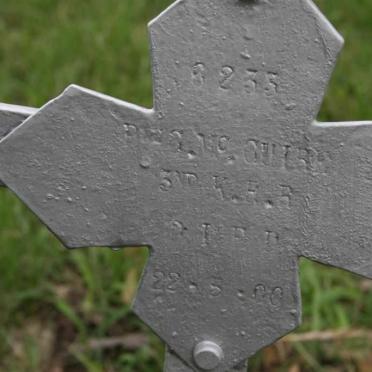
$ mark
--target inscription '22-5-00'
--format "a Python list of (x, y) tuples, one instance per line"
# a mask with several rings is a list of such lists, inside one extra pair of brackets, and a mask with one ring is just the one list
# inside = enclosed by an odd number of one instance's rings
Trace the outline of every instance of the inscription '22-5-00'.
[[(199, 295), (215, 298), (220, 296), (224, 290), (224, 286), (223, 279), (218, 277), (212, 277), (199, 284), (197, 278), (183, 278), (178, 272), (173, 272), (155, 271), (153, 274), (153, 280), (151, 288), (154, 293), (154, 302), (162, 301), (162, 296), (170, 296), (181, 290), (188, 289), (188, 292), (192, 295), (201, 296)], [(283, 288), (279, 287), (268, 288), (265, 284), (257, 284), (251, 288), (242, 288), (237, 291), (236, 296), (243, 303), (249, 301), (255, 301), (267, 306), (271, 306), (275, 309), (279, 309), (283, 300)]]

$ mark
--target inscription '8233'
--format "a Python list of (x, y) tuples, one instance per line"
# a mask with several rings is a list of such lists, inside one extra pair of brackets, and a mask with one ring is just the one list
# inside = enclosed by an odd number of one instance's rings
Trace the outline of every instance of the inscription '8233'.
[(223, 90), (228, 90), (240, 87), (249, 95), (262, 93), (269, 97), (277, 94), (279, 87), (279, 77), (278, 73), (255, 68), (247, 68), (243, 71), (239, 70), (234, 67), (229, 65), (225, 65), (220, 68), (218, 72), (213, 73), (209, 71), (207, 66), (203, 63), (199, 62), (192, 67), (192, 81), (195, 86), (201, 87), (209, 80), (216, 83), (216, 86)]
[[(152, 282), (151, 289), (154, 294), (154, 301), (162, 301), (162, 296), (170, 295), (174, 294), (178, 291), (187, 291), (192, 295), (200, 295), (207, 296), (211, 298), (215, 298), (220, 296), (224, 290), (223, 279), (219, 277), (211, 277), (201, 283), (194, 279), (188, 278), (183, 278), (178, 272), (173, 272), (155, 271), (152, 276)], [(271, 306), (277, 310), (281, 307), (284, 295), (282, 287), (267, 288), (264, 284), (258, 284), (251, 288), (239, 289), (236, 294), (238, 299), (243, 303), (252, 300), (267, 306)]]

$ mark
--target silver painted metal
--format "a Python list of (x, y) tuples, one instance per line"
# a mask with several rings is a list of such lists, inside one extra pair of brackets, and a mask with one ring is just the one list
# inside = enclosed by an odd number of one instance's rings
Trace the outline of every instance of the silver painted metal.
[(302, 316), (298, 278), (298, 257), (305, 257), (372, 278), (372, 192), (372, 122), (319, 123), (315, 120), (343, 42), (342, 38), (310, 0), (260, 1), (216, 0), (179, 0), (150, 24), (154, 85), (154, 109), (146, 109), (72, 85), (61, 95), (34, 113), (0, 142), (0, 179), (20, 197), (62, 241), (67, 247), (149, 245), (151, 253), (133, 309), (168, 345), (165, 371), (200, 371), (193, 357), (195, 344), (211, 340), (223, 350), (223, 357), (214, 371), (244, 370), (241, 363), (259, 350), (297, 327)]
[[(19, 125), (27, 118), (36, 112), (36, 109), (31, 108), (27, 107), (13, 105), (3, 104), (0, 103), (0, 140), (3, 138)], [(4, 186), (1, 181), (0, 179), (0, 186)]]

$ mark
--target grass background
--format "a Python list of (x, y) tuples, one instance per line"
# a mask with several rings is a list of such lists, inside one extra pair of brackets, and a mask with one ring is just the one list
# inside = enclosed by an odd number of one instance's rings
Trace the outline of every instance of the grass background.
[[(130, 312), (130, 305), (146, 255), (144, 250), (113, 251), (105, 249), (66, 251), (14, 195), (5, 190), (0, 190), (0, 371), (18, 371), (93, 371), (162, 371), (163, 344)], [(57, 95), (71, 82), (148, 107), (153, 103), (146, 23), (171, 3), (171, 0), (0, 0), (0, 101), (38, 107)], [(318, 0), (317, 3), (345, 38), (347, 43), (321, 112), (322, 120), (372, 119), (372, 0)], [(367, 331), (372, 328), (372, 291), (370, 282), (344, 272), (305, 261), (301, 265), (301, 276), (304, 311), (304, 323), (299, 332), (363, 328)], [(372, 348), (367, 336), (355, 339), (330, 342), (292, 343), (279, 343), (263, 351), (251, 361), (250, 371), (372, 371)], [(78, 347), (92, 340), (112, 339), (118, 336), (130, 335), (134, 333), (149, 334), (149, 342), (144, 346), (128, 352), (122, 347)]]

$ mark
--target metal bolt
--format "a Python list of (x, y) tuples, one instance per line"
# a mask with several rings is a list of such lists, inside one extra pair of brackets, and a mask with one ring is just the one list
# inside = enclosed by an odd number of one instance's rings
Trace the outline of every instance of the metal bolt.
[(193, 355), (196, 365), (200, 368), (204, 370), (211, 370), (217, 367), (221, 362), (224, 356), (223, 351), (220, 346), (213, 342), (209, 341), (204, 341), (197, 344), (194, 349)]

